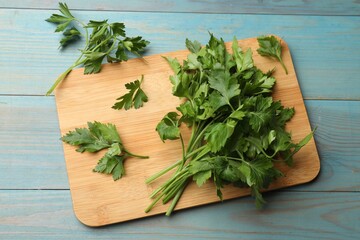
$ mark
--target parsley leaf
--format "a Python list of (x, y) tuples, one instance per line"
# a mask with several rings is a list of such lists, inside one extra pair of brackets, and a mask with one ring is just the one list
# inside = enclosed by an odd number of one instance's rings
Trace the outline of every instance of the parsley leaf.
[(80, 39), (81, 34), (77, 28), (73, 27), (66, 29), (63, 33), (64, 37), (60, 40), (60, 47), (65, 47), (69, 44), (79, 39)]
[[(64, 37), (60, 41), (60, 48), (63, 48), (82, 37), (85, 38), (85, 44), (84, 48), (80, 49), (81, 54), (78, 58), (65, 72), (60, 75), (45, 95), (50, 95), (60, 82), (76, 67), (83, 65), (84, 67), (84, 74), (91, 74), (100, 72), (103, 61), (112, 62), (118, 62), (127, 61), (128, 59), (127, 53), (132, 53), (138, 56), (143, 52), (145, 48), (150, 42), (142, 38), (141, 36), (131, 37), (126, 36), (125, 27), (124, 23), (114, 22), (116, 23), (110, 23), (106, 20), (100, 21), (91, 20), (86, 24), (73, 16), (65, 3), (59, 3), (59, 10), (61, 14), (52, 14), (46, 21), (57, 24), (55, 32), (63, 32)], [(81, 31), (73, 25), (79, 25), (82, 29)]]
[(78, 147), (76, 151), (81, 152), (87, 151), (88, 152), (96, 152), (106, 148), (109, 148), (113, 143), (117, 143), (122, 144), (119, 135), (117, 134), (115, 125), (109, 124), (102, 124), (96, 121), (92, 123), (88, 121), (88, 128), (77, 128), (73, 131), (70, 132), (61, 138), (63, 141), (70, 144)]
[(124, 175), (125, 175), (125, 169), (123, 164), (124, 158), (123, 156), (110, 156), (106, 155), (100, 159), (98, 163), (93, 170), (95, 172), (107, 174), (112, 174), (113, 180), (115, 181), (119, 179)]
[(242, 72), (246, 70), (251, 69), (254, 65), (252, 57), (252, 52), (250, 48), (247, 50), (245, 54), (244, 55), (237, 43), (238, 42), (233, 41), (232, 47), (233, 55), (236, 65), (237, 70), (238, 72)]
[(281, 56), (282, 50), (281, 43), (276, 37), (272, 36), (262, 36), (257, 38), (259, 45), (259, 49), (258, 47), (257, 51), (260, 55), (274, 58), (279, 61), (282, 66), (288, 75), (288, 71), (283, 61)]
[(210, 88), (217, 90), (223, 97), (225, 102), (229, 105), (231, 105), (230, 100), (234, 97), (240, 94), (239, 84), (237, 82), (236, 78), (232, 78), (229, 72), (225, 72), (221, 70), (219, 71), (212, 71), (212, 74), (208, 76), (209, 80), (209, 84)]
[(86, 151), (92, 153), (94, 153), (104, 149), (108, 149), (104, 156), (100, 159), (98, 163), (92, 171), (107, 174), (112, 174), (113, 180), (118, 180), (125, 174), (125, 170), (123, 164), (124, 160), (130, 157), (145, 158), (149, 158), (146, 156), (142, 156), (134, 154), (126, 150), (123, 145), (115, 125), (111, 124), (104, 124), (96, 121), (94, 122), (87, 122), (88, 128), (77, 128), (73, 131), (69, 132), (61, 138), (62, 141), (69, 144), (74, 146), (78, 146), (77, 151), (82, 153)]
[(133, 107), (137, 109), (143, 106), (143, 103), (148, 101), (148, 97), (147, 96), (141, 87), (141, 85), (144, 79), (144, 77), (142, 74), (141, 80), (136, 80), (132, 82), (125, 84), (126, 89), (130, 90), (129, 91), (129, 92), (118, 98), (117, 97), (118, 102), (117, 102), (111, 107), (118, 110), (119, 110), (123, 108), (127, 110)]
[(193, 53), (198, 53), (201, 49), (201, 43), (197, 41), (196, 40), (192, 42), (191, 40), (187, 39), (186, 40), (186, 45), (187, 49)]
[(215, 123), (210, 126), (207, 130), (205, 134), (204, 140), (208, 141), (207, 142), (208, 147), (210, 148), (211, 152), (215, 153), (221, 150), (225, 145), (229, 137), (233, 134), (235, 125), (236, 124), (233, 120), (229, 120), (228, 123)]

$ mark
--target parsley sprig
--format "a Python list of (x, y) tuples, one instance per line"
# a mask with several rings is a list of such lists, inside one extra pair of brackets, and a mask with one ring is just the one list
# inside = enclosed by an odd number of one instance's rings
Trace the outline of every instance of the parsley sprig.
[(257, 38), (259, 46), (260, 47), (256, 51), (262, 56), (273, 58), (280, 62), (281, 65), (285, 71), (286, 74), (288, 74), (288, 71), (283, 61), (282, 56), (282, 50), (281, 41), (276, 38), (277, 37), (270, 35), (272, 36), (261, 36)]
[(144, 76), (142, 75), (140, 80), (136, 80), (132, 82), (124, 84), (127, 90), (128, 88), (129, 92), (116, 99), (117, 100), (119, 100), (111, 107), (114, 109), (119, 110), (123, 108), (126, 110), (128, 110), (133, 107), (137, 109), (143, 106), (144, 102), (148, 102), (148, 98), (146, 94), (141, 87), (141, 85), (144, 79)]
[(63, 73), (58, 78), (45, 95), (50, 95), (61, 81), (75, 68), (81, 65), (84, 65), (84, 74), (100, 73), (102, 61), (103, 62), (105, 58), (107, 62), (120, 62), (128, 60), (128, 51), (140, 57), (140, 54), (150, 42), (144, 39), (140, 36), (134, 37), (130, 37), (126, 36), (125, 27), (124, 23), (116, 22), (112, 23), (108, 23), (108, 20), (98, 21), (91, 20), (86, 24), (73, 16), (68, 7), (65, 3), (59, 3), (59, 10), (61, 14), (54, 14), (49, 18), (46, 21), (57, 24), (55, 32), (63, 32), (63, 36), (60, 42), (60, 48), (64, 48), (71, 43), (81, 38), (81, 37), (85, 39), (85, 44), (84, 48), (80, 50), (81, 53), (77, 60)]
[[(186, 46), (191, 52), (181, 66), (177, 59), (166, 58), (175, 74), (170, 77), (173, 95), (187, 100), (177, 106), (177, 111), (169, 112), (159, 123), (156, 128), (162, 141), (180, 139), (183, 154), (182, 158), (167, 168), (147, 179), (148, 185), (171, 170), (176, 169), (172, 176), (151, 194), (153, 201), (145, 211), (149, 212), (159, 200), (164, 204), (171, 202), (166, 215), (171, 214), (189, 182), (194, 181), (199, 187), (210, 179), (214, 183), (218, 197), (222, 199), (222, 188), (227, 184), (232, 184), (239, 187), (249, 187), (255, 199), (257, 207), (261, 207), (265, 202), (260, 191), (269, 186), (271, 182), (284, 175), (273, 163), (280, 161), (291, 166), (293, 159), (293, 155), (303, 147), (313, 136), (312, 132), (297, 144), (292, 141), (290, 133), (285, 130), (285, 125), (293, 116), (295, 112), (293, 108), (283, 107), (280, 101), (274, 101), (271, 95), (275, 80), (269, 73), (264, 73), (254, 66), (251, 48), (244, 51), (239, 47), (235, 37), (232, 44), (232, 55), (227, 51), (223, 40), (215, 38), (211, 33), (209, 43), (203, 49), (199, 42), (186, 40)], [(191, 127), (191, 137), (185, 145), (180, 128), (181, 123)]]
[(98, 162), (98, 163), (92, 171), (107, 174), (111, 174), (114, 180), (120, 179), (125, 173), (125, 169), (123, 164), (126, 159), (130, 157), (143, 158), (148, 158), (148, 156), (143, 156), (131, 153), (124, 146), (117, 131), (116, 126), (110, 123), (106, 124), (95, 121), (96, 122), (88, 122), (88, 128), (77, 128), (73, 131), (69, 132), (61, 138), (62, 141), (74, 146), (78, 146), (77, 151), (82, 153), (86, 151), (87, 152), (94, 153), (102, 150), (107, 149), (106, 153), (103, 156)]

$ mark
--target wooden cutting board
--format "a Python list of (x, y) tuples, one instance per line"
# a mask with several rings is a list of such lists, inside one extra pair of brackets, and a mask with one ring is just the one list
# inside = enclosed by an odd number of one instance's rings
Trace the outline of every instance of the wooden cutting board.
[[(167, 175), (150, 185), (144, 184), (147, 178), (173, 163), (181, 157), (181, 146), (179, 141), (169, 141), (163, 143), (155, 130), (157, 124), (167, 112), (174, 111), (180, 100), (171, 94), (171, 84), (168, 77), (173, 74), (168, 64), (161, 56), (176, 57), (181, 61), (187, 57), (188, 51), (183, 50), (144, 57), (144, 59), (133, 59), (120, 64), (105, 64), (100, 74), (83, 75), (83, 69), (74, 69), (55, 92), (60, 126), (62, 135), (78, 127), (86, 127), (87, 122), (98, 121), (105, 123), (112, 123), (116, 125), (126, 148), (130, 151), (140, 155), (149, 155), (150, 159), (129, 159), (125, 162), (126, 176), (117, 181), (113, 181), (111, 176), (92, 172), (92, 170), (103, 153), (95, 154), (75, 152), (75, 148), (64, 143), (64, 152), (74, 211), (78, 219), (87, 226), (100, 226), (149, 216), (165, 212), (168, 205), (157, 204), (150, 213), (145, 214), (144, 210), (152, 201), (149, 197), (150, 193), (165, 180)], [(283, 105), (290, 107), (295, 107), (296, 114), (287, 127), (291, 132), (296, 143), (311, 131), (307, 114), (296, 76), (288, 46), (283, 40), (283, 59), (289, 71), (288, 76), (276, 61), (258, 55), (256, 51), (258, 47), (256, 38), (239, 40), (239, 44), (244, 51), (248, 48), (252, 48), (255, 65), (264, 71), (269, 70), (276, 67), (275, 77), (277, 81), (273, 97), (282, 101)], [(320, 163), (315, 143), (312, 139), (294, 158), (295, 162), (293, 168), (281, 167), (287, 176), (272, 184), (269, 190), (283, 188), (308, 182), (316, 177), (320, 169)], [(111, 108), (118, 97), (126, 93), (125, 84), (140, 78), (144, 74), (143, 90), (148, 94), (149, 100), (142, 108), (135, 110), (115, 110)], [(176, 210), (202, 205), (219, 201), (213, 183), (209, 182), (200, 188), (193, 184), (189, 185), (178, 204)], [(250, 194), (248, 190), (227, 186), (223, 191), (224, 199), (231, 199)], [(184, 127), (184, 134), (185, 142), (189, 137), (190, 131)], [(229, 49), (232, 43), (228, 43)]]

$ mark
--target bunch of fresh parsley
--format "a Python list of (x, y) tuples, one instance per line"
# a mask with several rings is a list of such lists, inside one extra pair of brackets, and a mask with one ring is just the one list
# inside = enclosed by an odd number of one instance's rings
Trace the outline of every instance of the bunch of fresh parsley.
[[(148, 184), (173, 169), (177, 169), (172, 176), (150, 195), (154, 202), (145, 210), (149, 212), (157, 202), (162, 200), (163, 204), (172, 201), (166, 215), (170, 215), (176, 205), (188, 183), (194, 180), (199, 187), (211, 179), (215, 185), (218, 197), (222, 199), (221, 189), (227, 184), (232, 184), (239, 187), (249, 187), (252, 194), (255, 198), (257, 207), (261, 207), (265, 202), (260, 191), (268, 187), (270, 183), (284, 174), (273, 165), (276, 160), (291, 165), (293, 155), (303, 147), (312, 137), (312, 132), (297, 144), (292, 141), (290, 133), (285, 130), (285, 125), (294, 116), (294, 109), (283, 107), (280, 101), (274, 101), (271, 95), (275, 80), (270, 73), (264, 73), (254, 66), (251, 48), (244, 51), (239, 47), (235, 37), (232, 44), (232, 55), (227, 51), (223, 40), (216, 38), (210, 33), (210, 40), (206, 46), (202, 48), (199, 42), (186, 40), (186, 46), (191, 52), (181, 66), (177, 59), (166, 58), (175, 74), (169, 78), (173, 86), (172, 91), (175, 96), (187, 99), (177, 107), (177, 112), (169, 112), (159, 123), (156, 128), (162, 140), (180, 139), (183, 154), (182, 158), (169, 167), (147, 179)], [(181, 123), (191, 127), (191, 137), (185, 145), (180, 128)]]
[[(63, 36), (60, 42), (60, 47), (62, 48), (82, 37), (85, 38), (85, 44), (84, 48), (80, 50), (81, 53), (77, 60), (63, 73), (58, 78), (45, 95), (50, 95), (60, 82), (76, 67), (82, 65), (84, 66), (84, 74), (98, 73), (101, 69), (102, 63), (106, 58), (106, 62), (119, 62), (128, 60), (127, 51), (139, 56), (140, 54), (150, 42), (144, 39), (140, 36), (134, 37), (130, 37), (126, 36), (125, 27), (124, 23), (114, 22), (116, 23), (110, 23), (106, 20), (100, 21), (95, 21), (91, 20), (86, 24), (73, 16), (68, 7), (65, 3), (59, 3), (59, 10), (61, 14), (54, 14), (49, 18), (46, 21), (57, 24), (56, 32), (62, 32)], [(78, 29), (75, 25), (81, 26), (81, 30)]]

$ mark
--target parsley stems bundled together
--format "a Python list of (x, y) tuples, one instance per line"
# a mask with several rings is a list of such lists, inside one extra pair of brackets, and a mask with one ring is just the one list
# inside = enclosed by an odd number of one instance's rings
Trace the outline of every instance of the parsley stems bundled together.
[[(175, 73), (170, 79), (173, 85), (173, 95), (187, 100), (177, 107), (178, 112), (169, 112), (159, 123), (156, 128), (162, 141), (180, 139), (183, 153), (181, 159), (162, 171), (147, 179), (148, 184), (170, 171), (176, 169), (170, 178), (152, 193), (153, 202), (145, 211), (150, 211), (157, 202), (161, 200), (163, 204), (172, 201), (166, 215), (170, 215), (174, 209), (188, 183), (194, 180), (199, 187), (208, 180), (212, 180), (215, 186), (218, 197), (222, 199), (221, 189), (227, 184), (233, 184), (239, 187), (249, 187), (252, 194), (255, 198), (257, 207), (261, 207), (265, 202), (260, 191), (268, 187), (271, 182), (284, 175), (275, 167), (274, 162), (280, 159), (288, 165), (292, 164), (292, 156), (312, 138), (313, 132), (298, 143), (293, 143), (290, 133), (285, 131), (285, 124), (294, 116), (294, 108), (284, 108), (279, 100), (274, 102), (271, 95), (275, 80), (270, 73), (264, 73), (254, 66), (251, 49), (244, 52), (240, 48), (235, 37), (232, 46), (232, 54), (228, 53), (223, 40), (215, 38), (211, 33), (209, 43), (203, 49), (199, 42), (186, 40), (186, 46), (191, 52), (182, 65), (175, 59), (166, 58)], [(183, 123), (192, 128), (189, 142), (185, 144), (179, 127)]]
[[(100, 73), (102, 63), (105, 58), (109, 62), (119, 62), (128, 60), (127, 51), (139, 56), (139, 53), (150, 43), (140, 36), (134, 37), (127, 37), (125, 31), (125, 24), (116, 22), (114, 23), (108, 23), (107, 20), (101, 21), (96, 21), (90, 20), (88, 24), (86, 24), (73, 16), (65, 3), (59, 3), (59, 10), (62, 15), (54, 14), (49, 18), (46, 21), (57, 24), (56, 32), (63, 32), (63, 37), (60, 41), (60, 47), (65, 47), (70, 43), (75, 41), (81, 37), (85, 38), (85, 47), (80, 50), (81, 54), (77, 60), (63, 73), (58, 78), (45, 95), (50, 95), (61, 81), (76, 67), (82, 65), (84, 66), (84, 74)], [(82, 28), (83, 32), (81, 32), (74, 26), (72, 26), (77, 24)]]

